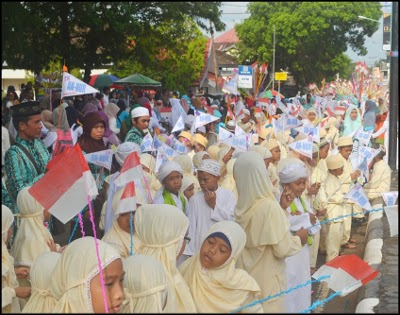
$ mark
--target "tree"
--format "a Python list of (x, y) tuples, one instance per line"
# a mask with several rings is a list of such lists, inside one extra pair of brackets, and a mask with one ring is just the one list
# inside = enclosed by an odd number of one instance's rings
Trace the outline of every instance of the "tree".
[(253, 63), (255, 60), (269, 62), (270, 72), (272, 74), (273, 52), (273, 29), (275, 25), (275, 69), (288, 69), (293, 75), (298, 85), (305, 85), (311, 82), (320, 82), (324, 77), (328, 79), (338, 72), (348, 72), (349, 58), (343, 54), (349, 46), (361, 55), (366, 55), (367, 51), (364, 45), (366, 35), (370, 38), (379, 27), (377, 23), (359, 19), (358, 15), (368, 16), (372, 19), (379, 19), (382, 14), (380, 2), (256, 2), (248, 4), (248, 12), (252, 15), (241, 24), (235, 27), (240, 41), (238, 48), (241, 62)]
[[(200, 28), (209, 29), (204, 19), (212, 21), (218, 31), (224, 30), (225, 24), (220, 20), (221, 12), (220, 8), (221, 2), (56, 2), (2, 2), (3, 38), (2, 61), (6, 61), (11, 68), (24, 68), (38, 72), (48, 65), (50, 61), (61, 59), (66, 61), (67, 66), (85, 69), (85, 82), (89, 80), (91, 69), (107, 64), (114, 63), (124, 58), (132, 52), (129, 48), (132, 38), (140, 39), (146, 37), (149, 29), (157, 30), (157, 26), (167, 22), (179, 25), (189, 16)], [(175, 28), (179, 32), (184, 32), (183, 26)], [(146, 51), (141, 51), (143, 55), (150, 54)], [(148, 55), (149, 60), (154, 56)]]
[[(121, 78), (135, 73), (139, 73), (161, 82), (163, 86), (167, 86), (170, 89), (183, 91), (198, 78), (204, 66), (204, 53), (207, 40), (191, 19), (187, 19), (183, 23), (177, 24), (169, 22), (147, 29), (147, 37), (136, 38), (132, 39), (132, 56), (128, 59), (119, 61), (110, 68), (110, 72)], [(183, 28), (184, 31), (178, 31), (177, 28)], [(175, 34), (181, 34), (177, 37)]]

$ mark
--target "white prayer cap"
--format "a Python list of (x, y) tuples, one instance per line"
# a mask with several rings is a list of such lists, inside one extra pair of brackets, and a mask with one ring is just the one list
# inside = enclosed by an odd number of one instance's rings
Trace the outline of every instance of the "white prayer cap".
[(350, 146), (354, 144), (353, 143), (352, 137), (348, 136), (344, 136), (346, 137), (340, 137), (338, 140), (337, 146), (340, 147), (346, 146)]
[(306, 165), (300, 160), (295, 158), (284, 158), (279, 162), (278, 167), (278, 174), (280, 181), (281, 184), (285, 184), (293, 182), (301, 178), (306, 178), (308, 177)]
[(333, 170), (338, 169), (344, 166), (344, 159), (338, 154), (336, 155), (332, 155), (326, 158), (326, 163), (328, 170)]
[(242, 112), (247, 115), (250, 115), (250, 111), (247, 109), (242, 109)]
[(141, 107), (134, 108), (131, 112), (131, 118), (133, 118), (145, 116), (150, 116), (149, 112), (147, 108), (141, 106)]
[(218, 161), (210, 159), (204, 159), (206, 160), (202, 160), (202, 162), (200, 166), (197, 170), (206, 172), (214, 176), (220, 176), (220, 165)]
[(193, 183), (194, 185), (194, 181), (192, 177), (184, 176), (182, 181), (182, 185), (180, 191), (182, 193), (184, 193), (185, 190), (189, 188)]
[(270, 151), (270, 150), (263, 146), (257, 145), (253, 145), (251, 149), (260, 155), (263, 160), (266, 159), (273, 157)]
[(174, 171), (176, 171), (180, 173), (183, 177), (183, 171), (180, 165), (174, 161), (168, 161), (163, 164), (162, 164), (160, 168), (157, 177), (161, 184), (165, 178), (171, 173)]
[(139, 153), (137, 154), (141, 154), (141, 150), (139, 145), (135, 143), (131, 142), (124, 142), (119, 145), (115, 154), (115, 158), (119, 165), (122, 166), (124, 162), (128, 155), (135, 151)]
[(227, 130), (233, 132), (235, 131), (235, 128), (236, 124), (234, 120), (231, 120), (227, 122), (226, 127)]

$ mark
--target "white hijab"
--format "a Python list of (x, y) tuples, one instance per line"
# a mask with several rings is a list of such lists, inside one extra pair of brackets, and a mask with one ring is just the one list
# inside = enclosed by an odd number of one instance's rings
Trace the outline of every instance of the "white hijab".
[(221, 232), (227, 237), (231, 245), (232, 250), (230, 256), (221, 267), (210, 269), (206, 269), (201, 266), (199, 252), (184, 262), (179, 269), (187, 282), (195, 299), (197, 311), (201, 313), (205, 312), (210, 313), (228, 313), (244, 305), (250, 293), (259, 294), (261, 290), (255, 279), (250, 276), (246, 271), (235, 267), (237, 259), (244, 249), (246, 241), (246, 235), (243, 229), (236, 222), (230, 221), (221, 221), (216, 223), (209, 229), (204, 238), (203, 243), (208, 236), (216, 232)]
[(17, 200), (17, 205), (19, 209), (21, 219), (21, 223), (15, 237), (14, 243), (11, 249), (11, 253), (15, 260), (15, 265), (17, 266), (21, 265), (30, 267), (35, 259), (43, 253), (51, 251), (47, 243), (49, 240), (53, 240), (53, 237), (43, 224), (44, 220), (43, 213), (44, 207), (39, 204), (31, 195), (28, 191), (30, 187), (25, 187), (18, 193)]
[(31, 295), (28, 301), (22, 311), (22, 313), (51, 313), (56, 303), (56, 301), (49, 289), (52, 275), (52, 273), (61, 254), (57, 252), (46, 252), (35, 259), (30, 269)]
[[(57, 301), (57, 303), (52, 311), (54, 313), (94, 313), (90, 293), (90, 282), (99, 273), (98, 260), (96, 252), (95, 241), (93, 237), (87, 236), (71, 242), (63, 252), (56, 265), (52, 274), (51, 280), (50, 289)], [(99, 254), (103, 270), (113, 261), (121, 258), (116, 249), (101, 240), (97, 240), (98, 244)]]
[(123, 308), (121, 313), (162, 313), (163, 307), (167, 298), (167, 281), (163, 266), (161, 264), (158, 260), (153, 257), (145, 255), (136, 254), (125, 259), (124, 258), (123, 264), (125, 273), (124, 282), (124, 287), (125, 299)]
[(177, 207), (170, 205), (158, 205), (145, 205), (138, 208), (135, 215), (135, 227), (137, 235), (142, 245), (139, 254), (152, 256), (162, 263), (166, 274), (169, 287), (166, 312), (196, 312), (194, 301), (188, 286), (177, 269), (177, 257), (183, 245), (185, 236), (188, 230), (189, 225), (189, 221), (185, 214)]

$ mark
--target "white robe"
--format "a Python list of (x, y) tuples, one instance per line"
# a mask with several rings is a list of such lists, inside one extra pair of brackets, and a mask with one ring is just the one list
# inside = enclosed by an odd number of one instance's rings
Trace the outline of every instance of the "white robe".
[[(311, 247), (306, 243), (299, 252), (292, 256), (285, 258), (286, 268), (286, 274), (287, 284), (286, 289), (289, 289), (306, 282), (311, 279), (310, 268), (310, 253)], [(290, 313), (298, 313), (310, 307), (311, 303), (311, 284), (295, 290), (285, 295), (285, 312)], [(293, 200), (298, 210), (303, 213), (306, 213), (298, 197)], [(306, 206), (308, 212), (312, 212), (307, 201), (302, 198)], [(290, 214), (290, 207), (286, 209)], [(289, 215), (289, 223), (292, 216), (293, 215)]]
[(203, 240), (208, 230), (214, 223), (225, 220), (229, 220), (234, 221), (234, 216), (235, 200), (232, 192), (221, 187), (218, 187), (216, 194), (216, 206), (214, 210), (206, 203), (203, 191), (201, 191), (192, 196), (189, 202), (189, 210), (188, 214), (189, 222), (189, 231), (188, 235), (191, 239), (190, 243), (186, 246), (186, 248), (183, 254), (191, 256), (195, 254), (200, 250)]
[[(187, 215), (188, 215), (189, 211), (188, 212), (189, 206), (189, 202), (185, 196), (184, 196), (186, 203), (186, 208), (184, 211), (183, 206), (183, 205), (180, 197), (172, 193), (171, 194), (176, 206), (177, 207), (181, 210)], [(164, 187), (163, 187), (157, 191), (155, 196), (153, 204), (165, 204), (163, 194)]]

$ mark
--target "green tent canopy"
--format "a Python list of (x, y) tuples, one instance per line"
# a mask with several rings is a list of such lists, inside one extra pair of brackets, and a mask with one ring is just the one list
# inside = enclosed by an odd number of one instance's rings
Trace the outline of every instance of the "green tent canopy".
[(161, 83), (145, 76), (140, 74), (133, 74), (133, 75), (123, 78), (114, 82), (114, 84), (126, 84), (134, 86), (147, 87), (147, 86), (152, 87), (157, 87), (161, 86)]

